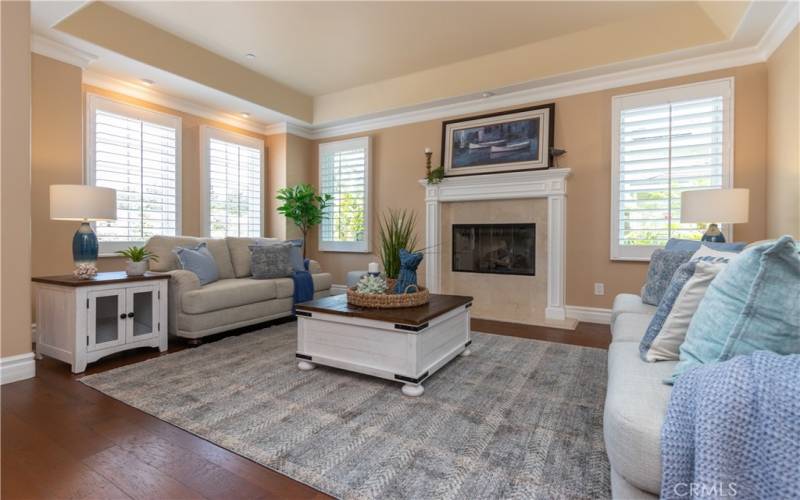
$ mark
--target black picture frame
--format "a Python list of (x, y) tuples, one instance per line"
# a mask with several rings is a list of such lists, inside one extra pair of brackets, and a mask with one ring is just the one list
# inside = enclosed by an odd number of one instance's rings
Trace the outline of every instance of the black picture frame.
[[(445, 169), (445, 177), (454, 177), (474, 175), (480, 175), (550, 169), (553, 165), (553, 159), (552, 150), (554, 146), (555, 120), (555, 103), (540, 105), (460, 118), (442, 122), (442, 130), (440, 163)], [(546, 111), (547, 118), (546, 123), (547, 129), (541, 134), (547, 137), (546, 151), (542, 155), (546, 160), (543, 166), (538, 166), (518, 168), (514, 168), (513, 164), (518, 163), (522, 165), (531, 163), (526, 161), (511, 162), (500, 164), (496, 168), (491, 164), (479, 165), (475, 167), (451, 167), (448, 161), (448, 128), (461, 124), (502, 117), (508, 118), (507, 122), (515, 121), (514, 118), (520, 115), (539, 111)], [(453, 174), (454, 169), (463, 170)], [(502, 119), (495, 123), (505, 123)], [(476, 167), (482, 171), (473, 171)]]

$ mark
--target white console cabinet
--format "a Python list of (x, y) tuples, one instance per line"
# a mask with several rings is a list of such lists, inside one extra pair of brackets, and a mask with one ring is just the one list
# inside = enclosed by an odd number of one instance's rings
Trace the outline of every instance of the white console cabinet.
[(79, 280), (71, 276), (33, 278), (36, 300), (36, 354), (39, 359), (44, 355), (69, 363), (73, 373), (83, 372), (88, 364), (110, 354), (124, 350), (146, 346), (157, 347), (162, 351), (167, 350), (167, 275), (149, 274), (142, 276), (130, 277), (121, 272), (109, 273), (99, 273), (93, 280)]

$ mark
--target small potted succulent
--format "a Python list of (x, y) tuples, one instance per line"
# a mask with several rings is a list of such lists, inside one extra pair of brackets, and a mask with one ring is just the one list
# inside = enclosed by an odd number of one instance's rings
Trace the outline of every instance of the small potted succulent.
[(127, 262), (126, 273), (130, 276), (143, 276), (148, 269), (148, 261), (151, 260), (158, 263), (158, 257), (143, 247), (132, 246), (124, 250), (117, 251), (116, 253), (128, 259)]

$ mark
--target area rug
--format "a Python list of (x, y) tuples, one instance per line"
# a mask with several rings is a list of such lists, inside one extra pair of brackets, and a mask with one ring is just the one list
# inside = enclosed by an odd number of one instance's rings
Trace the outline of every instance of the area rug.
[(121, 401), (328, 494), (345, 499), (609, 498), (609, 469), (602, 437), (602, 416), (606, 375), (606, 350), (479, 333), (473, 333), (472, 357), (459, 357), (426, 381), (424, 395), (414, 399), (401, 395), (400, 384), (323, 367), (307, 372), (295, 368), (296, 324), (290, 323), (234, 337), (80, 379), (83, 383)]

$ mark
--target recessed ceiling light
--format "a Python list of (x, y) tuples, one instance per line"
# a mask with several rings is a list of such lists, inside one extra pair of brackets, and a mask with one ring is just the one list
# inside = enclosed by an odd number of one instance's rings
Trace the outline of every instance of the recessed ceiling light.
[(484, 92), (480, 95), (484, 98), (488, 98), (491, 97), (495, 95), (495, 94), (496, 93), (487, 91), (485, 92)]
[(148, 86), (150, 86), (154, 85), (155, 82), (153, 80), (144, 78), (140, 80), (142, 83)]
[(257, 56), (253, 53), (246, 53), (245, 56), (248, 59), (255, 59), (256, 57)]
[(250, 113), (245, 112), (241, 112), (240, 115), (244, 118), (248, 118), (250, 117)]

